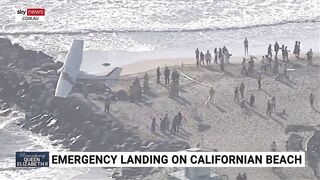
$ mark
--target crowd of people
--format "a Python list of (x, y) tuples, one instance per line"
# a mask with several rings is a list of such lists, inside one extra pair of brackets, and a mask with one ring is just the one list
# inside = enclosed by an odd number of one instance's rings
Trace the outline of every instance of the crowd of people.
[(156, 133), (156, 130), (158, 126), (160, 130), (160, 131), (165, 134), (167, 133), (167, 131), (171, 133), (169, 134), (174, 134), (180, 130), (182, 124), (183, 116), (180, 110), (174, 117), (171, 123), (171, 129), (170, 126), (170, 121), (168, 115), (169, 114), (165, 114), (165, 116), (161, 118), (159, 118), (159, 123), (156, 122), (156, 117), (152, 117), (151, 123), (151, 127), (150, 129), (152, 133)]
[(223, 48), (215, 48), (214, 51), (214, 56), (213, 58), (209, 50), (207, 50), (207, 52), (205, 54), (197, 48), (196, 48), (195, 52), (196, 62), (197, 67), (203, 65), (211, 66), (212, 59), (215, 64), (221, 64), (219, 65), (223, 67), (224, 63), (228, 63), (230, 62), (230, 58), (232, 54), (230, 54), (228, 48), (227, 50), (226, 46), (223, 46)]

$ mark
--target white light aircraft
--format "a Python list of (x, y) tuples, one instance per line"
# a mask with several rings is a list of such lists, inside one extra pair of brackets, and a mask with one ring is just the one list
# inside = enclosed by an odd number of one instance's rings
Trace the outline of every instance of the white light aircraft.
[(82, 62), (83, 56), (83, 47), (84, 41), (82, 40), (73, 40), (70, 46), (70, 48), (66, 56), (65, 61), (61, 69), (59, 70), (60, 74), (56, 88), (55, 92), (55, 96), (57, 97), (66, 98), (69, 94), (71, 92), (72, 88), (76, 84), (78, 80), (103, 81), (105, 84), (107, 86), (110, 88), (115, 85), (118, 80), (122, 69), (118, 67), (115, 67), (112, 71), (107, 74), (101, 75), (88, 74), (82, 71), (80, 71), (80, 67)]

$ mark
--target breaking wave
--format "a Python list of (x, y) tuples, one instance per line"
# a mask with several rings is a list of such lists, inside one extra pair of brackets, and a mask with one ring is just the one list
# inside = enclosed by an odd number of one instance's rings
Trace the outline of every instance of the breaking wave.
[(310, 20), (301, 20), (283, 21), (278, 23), (270, 24), (258, 24), (249, 26), (229, 27), (221, 28), (217, 27), (209, 28), (211, 27), (203, 28), (185, 29), (181, 28), (177, 28), (159, 29), (160, 30), (154, 29), (122, 29), (124, 30), (118, 29), (99, 30), (91, 29), (82, 29), (70, 31), (69, 30), (65, 31), (27, 31), (5, 32), (1, 32), (0, 30), (0, 36), (11, 35), (38, 35), (36, 34), (43, 35), (58, 35), (56, 34), (65, 35), (73, 35), (97, 33), (134, 33), (153, 32), (157, 33), (178, 32), (199, 32), (210, 31), (229, 30), (244, 29), (253, 28), (282, 25), (286, 24), (303, 23), (315, 23), (320, 22), (320, 16)]

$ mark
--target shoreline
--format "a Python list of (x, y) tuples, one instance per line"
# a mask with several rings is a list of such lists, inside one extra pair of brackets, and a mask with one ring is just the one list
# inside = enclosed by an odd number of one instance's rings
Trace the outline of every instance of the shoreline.
[[(142, 60), (128, 64), (119, 67), (123, 68), (122, 73), (121, 71), (121, 76), (133, 75), (134, 74), (139, 74), (153, 70), (154, 70), (158, 67), (162, 68), (166, 66), (173, 68), (178, 68), (183, 66), (181, 65), (194, 65), (196, 68), (196, 59), (194, 58), (174, 58), (170, 59), (152, 59)], [(247, 56), (243, 56), (243, 57), (239, 56), (231, 57), (230, 60), (230, 64), (241, 64), (243, 58), (249, 59), (251, 57), (255, 57), (254, 59), (256, 64), (259, 63), (263, 55), (251, 55)], [(319, 59), (320, 57), (318, 53), (314, 53), (313, 59)], [(296, 61), (296, 59), (293, 55), (289, 55), (289, 59)], [(306, 61), (305, 56), (301, 56), (300, 59), (302, 61)], [(211, 64), (211, 66), (217, 67), (220, 65), (218, 64)], [(206, 65), (199, 66), (201, 67), (203, 66), (205, 67)], [(282, 62), (281, 58), (279, 61)]]

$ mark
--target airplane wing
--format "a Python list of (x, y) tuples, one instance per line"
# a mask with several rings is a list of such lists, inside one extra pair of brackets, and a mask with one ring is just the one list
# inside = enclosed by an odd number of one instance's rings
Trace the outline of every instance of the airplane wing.
[(71, 91), (77, 80), (77, 79), (82, 61), (83, 45), (83, 40), (73, 40), (70, 46), (70, 48), (68, 52), (62, 69), (59, 77), (58, 82), (56, 87), (55, 96), (59, 97), (66, 98)]
[(121, 68), (117, 67), (113, 69), (111, 69), (113, 70), (109, 73), (105, 75), (98, 75), (92, 74), (88, 74), (84, 72), (80, 72), (78, 78), (80, 80), (117, 80), (115, 81), (119, 80), (120, 74), (122, 70)]

